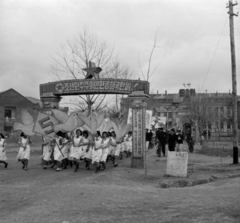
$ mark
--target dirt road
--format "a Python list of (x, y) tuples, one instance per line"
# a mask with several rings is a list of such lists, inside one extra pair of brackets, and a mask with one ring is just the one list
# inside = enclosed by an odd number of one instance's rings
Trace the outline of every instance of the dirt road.
[[(70, 223), (101, 222), (108, 223), (115, 222), (147, 222), (192, 223), (221, 222), (236, 223), (240, 223), (240, 178), (228, 179), (216, 181), (211, 183), (192, 187), (163, 189), (158, 186), (164, 178), (160, 170), (167, 158), (156, 158), (154, 153), (148, 155), (149, 159), (148, 167), (149, 169), (149, 175), (145, 176), (143, 170), (130, 169), (130, 159), (125, 158), (121, 162), (121, 166), (115, 168), (109, 162), (105, 171), (98, 174), (85, 170), (84, 163), (81, 164), (79, 172), (75, 173), (72, 168), (57, 173), (52, 169), (43, 170), (40, 164), (40, 156), (39, 152), (33, 152), (28, 171), (23, 171), (20, 164), (15, 159), (17, 151), (13, 149), (8, 155), (9, 163), (9, 169), (4, 169), (1, 165), (0, 170), (0, 214), (0, 223), (61, 223), (65, 221)], [(195, 153), (191, 159), (195, 159), (201, 155)]]

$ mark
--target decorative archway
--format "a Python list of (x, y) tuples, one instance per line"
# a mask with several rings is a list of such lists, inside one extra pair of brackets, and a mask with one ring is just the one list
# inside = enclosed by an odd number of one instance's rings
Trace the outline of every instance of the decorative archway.
[(142, 91), (146, 94), (149, 94), (149, 82), (145, 81), (138, 80), (120, 79), (105, 78), (103, 79), (81, 79), (65, 80), (54, 82), (45, 83), (40, 85), (40, 97), (42, 102), (45, 109), (52, 108), (58, 108), (60, 100), (62, 96), (77, 95), (101, 94), (117, 94), (128, 95), (135, 91)]
[(129, 95), (132, 101), (133, 119), (133, 123), (132, 134), (133, 138), (132, 151), (132, 161), (131, 166), (137, 168), (143, 168), (146, 159), (145, 126), (145, 116), (149, 91), (149, 81), (133, 80), (126, 79), (98, 78), (95, 79), (80, 79), (66, 80), (41, 84), (40, 87), (40, 97), (43, 104), (43, 108), (47, 110), (47, 109), (58, 108), (62, 96), (77, 95), (104, 94), (116, 94)]

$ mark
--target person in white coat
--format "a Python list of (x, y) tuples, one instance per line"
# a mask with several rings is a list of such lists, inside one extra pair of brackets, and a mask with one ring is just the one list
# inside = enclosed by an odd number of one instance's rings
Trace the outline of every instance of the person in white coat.
[(8, 164), (6, 161), (7, 161), (6, 153), (5, 151), (7, 143), (6, 143), (4, 135), (1, 133), (0, 134), (0, 163), (3, 163), (5, 168), (7, 168)]
[(51, 160), (51, 157), (52, 149), (50, 145), (51, 139), (47, 137), (43, 136), (42, 147), (43, 145), (43, 153), (42, 158), (44, 166), (43, 169), (47, 169), (47, 166)]
[(109, 148), (110, 138), (109, 139), (108, 134), (107, 132), (103, 132), (102, 135), (102, 155), (100, 161), (101, 169), (104, 170), (105, 170), (106, 166), (106, 161), (109, 153), (109, 149), (107, 148)]
[(86, 164), (85, 166), (87, 170), (90, 170), (90, 168), (92, 160), (92, 156), (94, 144), (94, 140), (92, 136), (91, 137), (91, 133), (89, 136), (87, 130), (86, 132), (88, 136), (88, 143), (85, 154), (83, 158), (84, 158)]
[(132, 152), (132, 131), (130, 131), (129, 130), (128, 135), (126, 139), (127, 149), (127, 157), (130, 157)]
[(94, 139), (94, 147), (92, 151), (92, 164), (96, 165), (96, 168), (95, 173), (98, 173), (100, 170), (100, 163), (102, 155), (102, 140), (101, 135), (99, 131), (97, 131), (97, 135)]
[(71, 145), (70, 152), (71, 150), (70, 157), (72, 158), (75, 165), (75, 170), (74, 170), (76, 173), (79, 168), (79, 166), (80, 158), (82, 153), (81, 149), (82, 133), (82, 132), (79, 128), (78, 130), (77, 128), (76, 133), (73, 137), (71, 141)]
[(23, 165), (21, 169), (28, 170), (28, 165), (30, 157), (30, 152), (31, 150), (30, 145), (32, 142), (29, 136), (25, 135), (25, 134), (23, 131), (20, 136), (18, 144), (19, 144), (20, 148), (18, 153), (17, 158), (19, 162), (21, 161)]
[(56, 171), (60, 171), (62, 170), (61, 166), (63, 158), (64, 158), (64, 153), (63, 155), (62, 149), (64, 146), (62, 142), (62, 132), (60, 131), (59, 130), (56, 134), (56, 135), (53, 142), (54, 144), (54, 150), (53, 154), (54, 160), (57, 164), (57, 166)]

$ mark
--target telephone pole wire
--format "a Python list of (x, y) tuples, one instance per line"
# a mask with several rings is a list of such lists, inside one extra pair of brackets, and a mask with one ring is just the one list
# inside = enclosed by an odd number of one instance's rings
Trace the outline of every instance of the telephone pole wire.
[(231, 55), (232, 75), (232, 101), (233, 121), (233, 164), (238, 164), (238, 127), (237, 108), (237, 88), (236, 69), (236, 64), (235, 51), (234, 32), (234, 23), (233, 16), (238, 16), (238, 14), (235, 14), (233, 11), (233, 7), (237, 5), (239, 3), (232, 3), (232, 0), (229, 0), (229, 5), (226, 7), (230, 9), (229, 10), (228, 15), (229, 13), (230, 29), (230, 37)]

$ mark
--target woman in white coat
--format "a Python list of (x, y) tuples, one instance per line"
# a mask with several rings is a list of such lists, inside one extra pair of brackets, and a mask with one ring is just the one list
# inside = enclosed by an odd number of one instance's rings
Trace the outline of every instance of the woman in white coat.
[(56, 137), (55, 137), (53, 142), (54, 144), (54, 150), (53, 154), (54, 160), (57, 164), (56, 172), (57, 171), (61, 171), (62, 169), (61, 167), (62, 161), (64, 157), (62, 150), (63, 146), (62, 139), (62, 132), (60, 131), (56, 133)]
[(50, 143), (51, 139), (47, 137), (43, 136), (42, 147), (43, 145), (43, 153), (42, 157), (44, 165), (44, 168), (42, 169), (47, 169), (47, 164), (48, 166), (49, 161), (51, 161), (51, 157), (52, 149), (50, 145)]
[(17, 157), (18, 161), (21, 161), (22, 163), (23, 164), (22, 169), (27, 170), (28, 168), (28, 164), (30, 157), (30, 150), (31, 152), (30, 144), (32, 143), (30, 137), (24, 134), (24, 132), (22, 132), (20, 136), (19, 141), (18, 143), (20, 147)]
[(92, 151), (92, 164), (95, 164), (96, 166), (95, 174), (96, 172), (97, 174), (100, 170), (100, 163), (102, 155), (102, 140), (101, 135), (99, 131), (97, 131), (97, 135), (94, 139), (94, 147)]
[(8, 164), (6, 161), (7, 161), (6, 153), (5, 151), (6, 147), (6, 143), (4, 135), (1, 133), (0, 134), (0, 163), (3, 163), (5, 168), (7, 168)]
[(109, 149), (108, 149), (110, 142), (110, 138), (108, 136), (107, 132), (103, 132), (102, 135), (102, 155), (100, 161), (101, 167), (102, 165), (102, 170), (105, 170), (106, 166), (105, 164), (107, 159), (107, 157), (109, 153)]
[(82, 131), (79, 129), (76, 130), (76, 134), (77, 135), (73, 136), (71, 143), (71, 148), (70, 150), (71, 152), (70, 156), (73, 160), (75, 165), (75, 170), (74, 170), (76, 173), (79, 168), (79, 166), (80, 158), (82, 153), (81, 148), (82, 135)]

